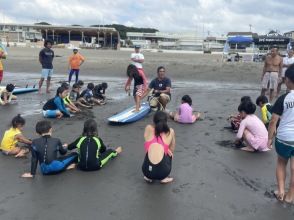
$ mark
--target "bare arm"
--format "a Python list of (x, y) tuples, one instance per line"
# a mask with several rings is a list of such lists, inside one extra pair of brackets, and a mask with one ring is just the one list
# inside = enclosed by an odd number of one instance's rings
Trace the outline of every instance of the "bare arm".
[(19, 142), (26, 144), (30, 144), (28, 145), (32, 144), (32, 141), (27, 138), (21, 134), (19, 134), (15, 136), (15, 139)]
[(148, 87), (146, 91), (144, 93), (141, 99), (145, 98), (147, 96), (151, 90), (149, 87)]
[(271, 120), (269, 124), (268, 133), (268, 147), (271, 148), (272, 144), (272, 140), (274, 137), (276, 133), (276, 126), (279, 120), (280, 116), (274, 113), (273, 112)]
[(172, 153), (174, 153), (176, 144), (175, 135), (175, 133), (173, 129), (170, 129), (171, 131), (172, 138), (169, 148)]
[(279, 67), (279, 76), (280, 78), (282, 73), (283, 67), (283, 60), (281, 57)]

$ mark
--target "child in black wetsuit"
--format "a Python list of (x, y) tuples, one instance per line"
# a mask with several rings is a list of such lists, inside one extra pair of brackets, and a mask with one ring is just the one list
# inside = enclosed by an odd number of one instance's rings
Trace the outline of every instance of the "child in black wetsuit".
[(82, 136), (77, 139), (67, 147), (70, 150), (77, 148), (78, 152), (78, 168), (85, 171), (92, 171), (97, 170), (101, 168), (112, 158), (116, 157), (122, 151), (122, 147), (118, 147), (114, 150), (110, 149), (106, 149), (106, 147), (103, 142), (101, 138), (98, 137), (98, 132), (96, 120), (90, 119), (84, 122), (84, 127)]
[(97, 100), (102, 100), (100, 101), (105, 103), (106, 99), (105, 94), (106, 89), (108, 88), (108, 84), (106, 82), (102, 82), (104, 83), (99, 84), (94, 87), (93, 94), (94, 98), (99, 99)]
[(36, 132), (42, 137), (32, 140), (32, 150), (31, 169), (31, 173), (24, 173), (21, 177), (28, 178), (32, 178), (36, 173), (37, 165), (39, 160), (39, 162), (42, 174), (45, 175), (56, 174), (66, 170), (67, 169), (74, 168), (77, 160), (77, 153), (71, 153), (66, 156), (58, 157), (58, 151), (61, 155), (65, 155), (67, 151), (66, 144), (62, 145), (60, 139), (55, 138), (51, 137), (52, 133), (52, 129), (50, 121), (39, 121), (36, 125)]

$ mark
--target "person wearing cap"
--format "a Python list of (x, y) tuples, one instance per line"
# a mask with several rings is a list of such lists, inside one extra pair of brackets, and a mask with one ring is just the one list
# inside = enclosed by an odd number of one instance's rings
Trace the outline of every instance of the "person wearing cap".
[(69, 67), (68, 65), (69, 72), (69, 76), (68, 81), (70, 85), (73, 74), (75, 74), (76, 78), (75, 79), (75, 83), (79, 82), (78, 81), (80, 66), (84, 63), (85, 59), (80, 53), (79, 53), (77, 48), (75, 48), (74, 50), (73, 48), (73, 53), (69, 58)]

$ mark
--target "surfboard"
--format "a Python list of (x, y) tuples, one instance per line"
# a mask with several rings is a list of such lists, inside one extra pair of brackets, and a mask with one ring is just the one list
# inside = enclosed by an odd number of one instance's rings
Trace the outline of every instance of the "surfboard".
[(135, 108), (135, 106), (129, 108), (125, 110), (120, 113), (114, 115), (108, 118), (108, 122), (113, 123), (129, 123), (137, 121), (143, 118), (149, 113), (151, 109), (149, 105), (149, 103), (141, 103), (140, 111), (138, 112), (134, 112)]
[(27, 93), (34, 92), (38, 91), (38, 89), (34, 87), (19, 88), (17, 86), (13, 91), (12, 93), (16, 95), (18, 94), (22, 94)]
[[(17, 87), (13, 90), (12, 94), (13, 93), (14, 95), (27, 93), (34, 92), (38, 91), (38, 89), (34, 87)], [(6, 87), (2, 87), (0, 88), (4, 88)]]

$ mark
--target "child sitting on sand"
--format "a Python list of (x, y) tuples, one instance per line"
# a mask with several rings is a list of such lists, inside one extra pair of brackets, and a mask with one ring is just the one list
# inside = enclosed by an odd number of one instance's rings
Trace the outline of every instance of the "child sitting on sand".
[(106, 101), (105, 92), (108, 87), (108, 84), (106, 82), (102, 82), (104, 83), (99, 84), (94, 87), (93, 94), (94, 98), (95, 98), (101, 101), (101, 102), (105, 102)]
[(262, 120), (266, 127), (267, 129), (269, 124), (269, 123), (271, 119), (271, 110), (272, 106), (271, 105), (268, 101), (268, 98), (265, 96), (259, 96), (256, 100), (256, 105), (257, 105), (261, 108), (261, 112)]
[(7, 84), (6, 88), (1, 88), (0, 86), (0, 103), (1, 105), (5, 105), (11, 102), (11, 100), (16, 100), (17, 98), (17, 96), (13, 95), (12, 92), (14, 90), (15, 86), (12, 84)]
[(72, 103), (76, 106), (78, 106), (86, 108), (92, 108), (92, 107), (84, 98), (80, 97), (80, 86), (76, 83), (74, 83), (72, 87), (72, 89), (69, 95), (69, 98)]
[(36, 123), (36, 131), (40, 136), (40, 138), (34, 139), (32, 142), (32, 148), (31, 169), (31, 173), (24, 173), (21, 177), (27, 178), (31, 178), (35, 176), (38, 163), (39, 161), (41, 171), (43, 175), (47, 175), (56, 174), (66, 170), (67, 169), (75, 168), (75, 164), (77, 160), (77, 153), (71, 153), (67, 155), (62, 157), (58, 156), (58, 154), (65, 155), (67, 151), (66, 144), (62, 145), (60, 139), (52, 137), (52, 127), (50, 122), (43, 120)]
[(170, 117), (175, 121), (181, 123), (192, 123), (196, 122), (196, 120), (200, 118), (201, 114), (202, 113), (196, 112), (198, 113), (193, 113), (192, 102), (192, 100), (190, 96), (188, 95), (184, 95), (181, 100), (181, 104), (179, 108), (178, 112), (172, 112), (170, 113)]
[(69, 110), (65, 107), (63, 99), (67, 96), (67, 90), (63, 87), (59, 87), (57, 90), (56, 95), (55, 97), (47, 101), (43, 107), (43, 114), (45, 118), (56, 118), (69, 117), (71, 116)]
[(130, 93), (130, 86), (133, 79), (134, 79), (134, 85), (133, 94), (135, 102), (135, 107), (136, 105), (135, 111), (140, 111), (141, 104), (141, 100), (144, 94), (147, 89), (147, 79), (142, 69), (139, 71), (135, 65), (130, 64), (127, 69), (127, 73), (128, 79), (125, 85), (125, 91)]
[(31, 140), (30, 140), (23, 135), (22, 132), (24, 128), (25, 123), (25, 119), (23, 118), (19, 115), (16, 115), (12, 120), (10, 129), (5, 131), (1, 144), (0, 149), (6, 155), (13, 155), (16, 157), (22, 157), (26, 155), (29, 151), (28, 147), (22, 147), (21, 148), (20, 143), (22, 143), (26, 145), (30, 145), (32, 144)]
[(83, 97), (86, 101), (90, 103), (94, 103), (98, 105), (102, 105), (106, 103), (103, 103), (99, 100), (95, 98), (94, 97), (93, 92), (94, 88), (94, 84), (92, 83), (88, 83), (87, 87), (88, 88), (81, 93), (81, 97)]
[(243, 141), (245, 142), (245, 147), (242, 147), (241, 150), (252, 152), (257, 151), (266, 151), (270, 150), (267, 146), (268, 138), (268, 134), (267, 130), (265, 126), (259, 118), (255, 115), (254, 115), (256, 108), (255, 104), (251, 103), (253, 102), (243, 102), (239, 105), (238, 110), (239, 111), (242, 118), (238, 131), (237, 136), (236, 144), (237, 144)]
[(71, 150), (77, 148), (78, 150), (78, 168), (84, 171), (91, 171), (98, 170), (104, 166), (110, 159), (115, 158), (118, 154), (122, 152), (122, 148), (118, 146), (115, 150), (107, 149), (101, 138), (98, 136), (98, 132), (96, 120), (90, 119), (86, 121), (85, 120), (83, 132), (81, 136), (68, 146), (68, 149)]
[[(232, 115), (231, 114), (227, 120), (230, 122), (231, 126), (231, 129), (236, 132), (239, 128), (242, 118), (239, 112), (238, 114)], [(243, 96), (240, 101), (240, 103), (247, 102), (247, 101), (251, 102), (251, 98), (248, 96)]]
[(72, 113), (82, 112), (81, 111), (71, 100), (69, 96), (69, 84), (65, 82), (61, 84), (61, 87), (64, 87), (67, 91), (67, 96), (64, 98), (63, 99), (65, 105), (69, 110)]

